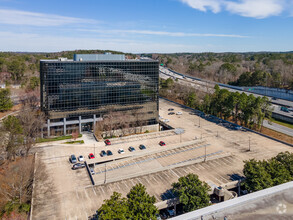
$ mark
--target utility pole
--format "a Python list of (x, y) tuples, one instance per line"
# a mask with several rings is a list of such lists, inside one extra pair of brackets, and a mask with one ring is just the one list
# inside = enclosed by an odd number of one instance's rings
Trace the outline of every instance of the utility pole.
[(206, 151), (206, 144), (205, 146), (205, 155), (204, 162), (206, 162), (206, 156), (207, 158)]
[(106, 166), (106, 162), (105, 164), (105, 177), (104, 184), (106, 184), (106, 173), (107, 171)]
[(94, 146), (94, 156), (96, 156), (95, 153), (95, 143)]

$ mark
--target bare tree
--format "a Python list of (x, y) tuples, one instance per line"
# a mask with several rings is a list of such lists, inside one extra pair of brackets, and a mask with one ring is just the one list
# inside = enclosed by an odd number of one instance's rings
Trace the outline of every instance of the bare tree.
[(19, 113), (19, 120), (20, 120), (23, 131), (24, 141), (23, 143), (26, 155), (27, 156), (30, 150), (33, 146), (35, 146), (37, 138), (41, 136), (42, 129), (44, 124), (44, 114), (36, 108), (35, 110), (34, 106), (29, 102), (23, 105)]
[(22, 159), (16, 163), (11, 165), (1, 177), (0, 180), (0, 195), (2, 195), (6, 200), (7, 201), (18, 203), (20, 204), (25, 203), (29, 201), (31, 197), (31, 191), (33, 176), (33, 162), (32, 158), (24, 158)]
[(74, 140), (75, 140), (79, 137), (79, 133), (76, 128), (72, 133), (71, 135)]

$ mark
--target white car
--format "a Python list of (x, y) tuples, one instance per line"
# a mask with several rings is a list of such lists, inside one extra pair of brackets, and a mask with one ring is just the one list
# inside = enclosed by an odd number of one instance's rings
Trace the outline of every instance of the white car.
[(84, 160), (84, 158), (81, 154), (78, 158), (78, 161), (83, 162)]
[(182, 112), (177, 112), (176, 115), (182, 115)]
[(122, 149), (119, 149), (118, 152), (120, 154), (124, 154), (126, 152)]
[(169, 119), (166, 119), (162, 121), (166, 123), (169, 122), (171, 121)]

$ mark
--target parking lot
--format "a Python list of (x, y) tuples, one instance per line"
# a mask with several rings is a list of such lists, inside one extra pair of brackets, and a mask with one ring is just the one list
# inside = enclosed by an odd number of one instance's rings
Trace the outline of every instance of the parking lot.
[[(282, 151), (292, 151), (291, 147), (250, 132), (235, 130), (220, 122), (215, 122), (210, 118), (205, 119), (188, 110), (165, 100), (160, 100), (160, 116), (164, 119), (168, 119), (171, 127), (184, 129), (184, 134), (178, 135), (172, 131), (146, 135), (137, 135), (130, 138), (111, 140), (112, 145), (108, 146), (101, 142), (86, 141), (89, 134), (84, 134), (85, 145), (66, 145), (59, 142), (38, 145), (38, 156), (45, 164), (44, 174), (48, 174), (48, 180), (41, 182), (36, 182), (34, 196), (33, 219), (55, 219), (86, 219), (93, 214), (100, 207), (104, 199), (108, 199), (114, 191), (120, 192), (124, 197), (137, 182), (145, 185), (148, 192), (156, 197), (157, 202), (172, 198), (171, 185), (180, 177), (190, 173), (195, 173), (203, 180), (211, 184), (219, 185), (242, 178), (243, 161), (251, 158), (260, 159), (267, 159)], [(72, 164), (68, 161), (71, 154), (84, 155), (88, 163), (101, 163), (96, 165), (94, 178), (96, 186), (92, 185), (86, 169), (71, 170)], [(109, 149), (113, 152), (113, 156), (99, 157), (100, 151)], [(183, 115), (168, 115), (168, 108), (174, 108), (175, 113), (180, 111)], [(96, 158), (92, 160), (87, 159), (88, 153), (94, 153)], [(147, 149), (139, 150), (139, 144), (144, 144)], [(127, 151), (130, 146), (136, 148), (135, 152)], [(117, 154), (120, 148), (124, 149), (125, 154)], [(159, 146), (159, 141), (164, 141), (167, 146)], [(206, 154), (207, 161), (203, 162)], [(112, 160), (106, 163), (101, 162)]]

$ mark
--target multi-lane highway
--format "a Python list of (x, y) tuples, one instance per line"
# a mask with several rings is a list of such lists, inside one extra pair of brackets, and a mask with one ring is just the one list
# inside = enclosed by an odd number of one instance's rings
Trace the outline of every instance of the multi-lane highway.
[[(257, 97), (262, 97), (262, 95), (256, 94), (252, 92), (243, 91), (240, 87), (236, 87), (215, 82), (194, 77), (191, 77), (160, 66), (160, 77), (164, 79), (170, 78), (174, 79), (178, 79), (178, 83), (188, 86), (193, 87), (201, 91), (209, 93), (214, 93), (214, 87), (217, 83), (221, 89), (226, 89), (232, 92), (243, 92), (249, 95), (251, 94)], [(268, 97), (272, 104), (273, 112), (273, 117), (277, 119), (286, 121), (293, 124), (293, 112), (286, 112), (281, 110), (281, 107), (284, 106), (291, 108), (293, 107), (293, 102), (287, 100), (277, 99), (273, 97)], [(264, 126), (277, 131), (288, 134), (288, 135), (293, 136), (293, 129), (288, 128), (283, 126), (274, 124), (270, 125), (266, 123)], [(286, 131), (287, 132), (281, 132)]]

